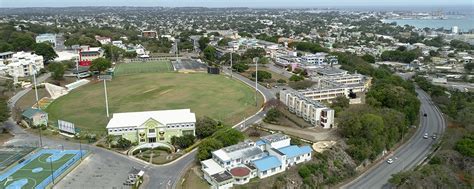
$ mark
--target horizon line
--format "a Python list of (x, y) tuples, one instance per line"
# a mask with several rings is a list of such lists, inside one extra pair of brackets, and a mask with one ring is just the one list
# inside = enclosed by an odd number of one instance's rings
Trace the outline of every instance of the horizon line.
[(31, 8), (68, 8), (91, 7), (123, 7), (146, 8), (158, 8), (156, 7), (163, 8), (271, 8), (295, 8), (299, 9), (322, 8), (333, 8), (342, 7), (349, 8), (353, 7), (362, 8), (366, 7), (369, 8), (391, 8), (391, 7), (395, 8), (400, 7), (420, 7), (427, 8), (431, 7), (435, 8), (444, 7), (452, 7), (465, 6), (467, 5), (472, 6), (472, 4), (451, 4), (427, 5), (418, 4), (414, 5), (328, 5), (306, 6), (303, 5), (299, 6), (250, 6), (252, 7), (246, 6), (158, 6), (160, 5), (152, 6), (128, 5), (106, 5), (86, 6), (82, 5), (60, 6), (27, 6), (23, 7), (19, 6), (4, 7), (0, 7), (0, 9), (8, 9)]

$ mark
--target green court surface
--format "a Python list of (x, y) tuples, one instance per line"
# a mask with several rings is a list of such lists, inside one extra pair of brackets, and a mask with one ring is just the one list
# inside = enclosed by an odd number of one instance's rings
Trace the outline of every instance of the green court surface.
[(170, 61), (148, 61), (146, 62), (142, 62), (124, 63), (118, 64), (115, 69), (115, 75), (125, 75), (137, 73), (142, 73), (167, 72), (171, 72), (174, 70)]
[(26, 179), (27, 183), (20, 188), (34, 188), (44, 181), (46, 179), (51, 179), (52, 170), (54, 172), (76, 155), (74, 154), (65, 154), (60, 158), (52, 163), (47, 160), (49, 157), (55, 155), (52, 153), (44, 153), (39, 156), (28, 163), (20, 169), (19, 169), (5, 179), (0, 182), (0, 188), (4, 188), (4, 187), (8, 186), (16, 181)]

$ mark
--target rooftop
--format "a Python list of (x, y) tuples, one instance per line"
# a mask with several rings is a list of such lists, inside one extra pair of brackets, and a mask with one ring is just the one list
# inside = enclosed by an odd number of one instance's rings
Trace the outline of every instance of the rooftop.
[[(249, 157), (254, 156), (259, 154), (264, 153), (261, 149), (253, 145), (251, 146), (247, 146), (244, 148), (239, 148), (236, 150), (230, 151), (226, 151), (226, 148), (217, 150), (211, 153), (223, 161), (228, 161), (244, 157)], [(234, 144), (233, 146), (229, 146), (231, 147), (235, 146)], [(237, 144), (238, 145), (242, 143)]]
[(233, 178), (232, 174), (227, 171), (223, 171), (225, 172), (215, 174), (211, 176), (211, 177), (219, 183), (229, 180), (233, 179)]
[(293, 158), (304, 154), (308, 154), (308, 153), (312, 152), (312, 151), (311, 147), (307, 146), (305, 146), (299, 147), (295, 145), (291, 145), (291, 146), (284, 147), (277, 150), (279, 151), (287, 156), (287, 158)]
[(47, 113), (39, 109), (31, 108), (29, 108), (25, 110), (22, 114), (22, 116), (29, 118), (31, 118), (35, 115), (39, 113), (40, 114), (47, 114)]
[(230, 172), (233, 176), (239, 177), (243, 177), (249, 175), (250, 171), (248, 168), (244, 167), (238, 167), (231, 169)]
[(201, 163), (204, 169), (202, 170), (205, 172), (209, 175), (213, 175), (225, 171), (225, 169), (223, 168), (212, 159), (208, 159), (208, 160), (201, 161)]
[(165, 125), (167, 124), (182, 123), (192, 123), (196, 122), (195, 114), (190, 111), (190, 109), (177, 109), (175, 110), (148, 111), (140, 112), (114, 113), (112, 118), (108, 123), (106, 128), (114, 128), (136, 126), (140, 126), (149, 119), (153, 119)]
[(10, 55), (15, 53), (10, 51), (9, 51), (7, 52), (2, 52), (1, 51), (0, 56)]
[(316, 72), (321, 75), (327, 75), (342, 74), (347, 73), (347, 71), (340, 69), (332, 67), (328, 68), (321, 68), (315, 69)]
[(281, 162), (279, 161), (277, 157), (273, 156), (267, 156), (267, 157), (253, 161), (254, 165), (257, 167), (259, 171), (264, 171), (281, 166)]
[(289, 138), (288, 136), (281, 133), (278, 133), (274, 134), (261, 137), (261, 140), (267, 143), (271, 143), (281, 141)]

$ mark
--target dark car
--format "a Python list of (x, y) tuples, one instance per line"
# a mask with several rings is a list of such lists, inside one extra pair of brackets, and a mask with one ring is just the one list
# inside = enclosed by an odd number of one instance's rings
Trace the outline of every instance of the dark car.
[(427, 114), (425, 112), (423, 116), (426, 117), (427, 117)]

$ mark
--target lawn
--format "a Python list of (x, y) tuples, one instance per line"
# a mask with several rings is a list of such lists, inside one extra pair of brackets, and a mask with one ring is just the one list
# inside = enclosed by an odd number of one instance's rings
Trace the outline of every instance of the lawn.
[[(256, 107), (254, 100), (254, 90), (243, 83), (222, 75), (214, 75), (199, 73), (186, 74), (180, 73), (143, 73), (116, 77), (111, 81), (107, 83), (107, 87), (110, 113), (175, 109), (186, 108), (190, 108), (192, 112), (196, 113), (197, 117), (208, 116), (222, 121), (228, 125), (236, 124), (246, 117), (254, 114), (261, 106)], [(68, 94), (54, 101), (46, 110), (49, 114), (50, 122), (60, 119), (72, 122), (78, 127), (84, 130), (101, 132), (105, 131), (105, 128), (108, 121), (105, 111), (105, 103), (103, 83), (94, 81), (87, 85), (72, 91)], [(259, 103), (263, 102), (263, 98), (259, 95)]]
[(142, 73), (163, 72), (171, 72), (173, 71), (173, 67), (170, 61), (148, 61), (150, 62), (129, 63), (122, 63), (117, 65), (115, 69), (115, 73), (113, 73), (117, 76), (121, 75), (125, 75), (138, 73)]

